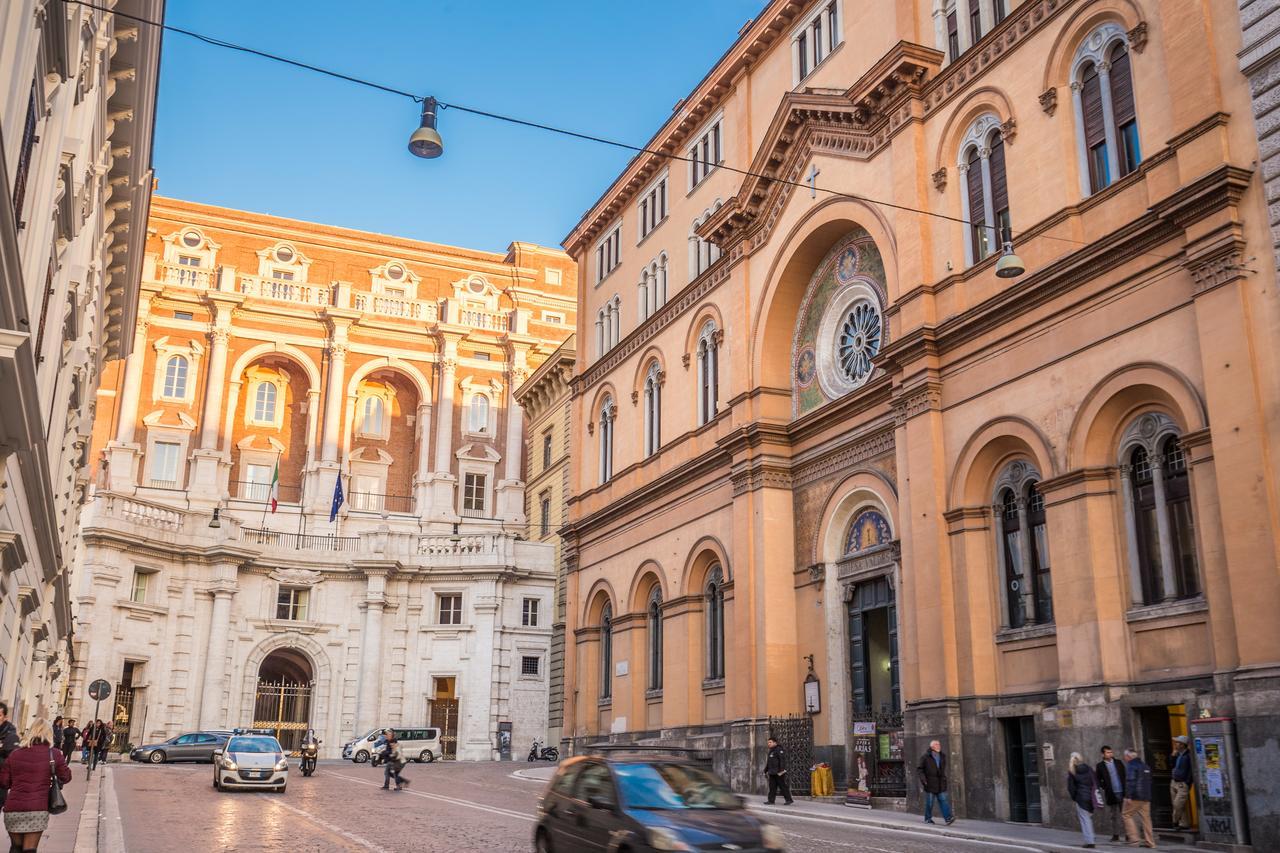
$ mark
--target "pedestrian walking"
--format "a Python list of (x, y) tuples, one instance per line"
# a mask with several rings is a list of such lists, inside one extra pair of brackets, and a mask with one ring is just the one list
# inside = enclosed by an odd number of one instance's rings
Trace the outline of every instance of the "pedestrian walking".
[(384, 790), (389, 789), (391, 781), (395, 780), (395, 790), (399, 791), (410, 783), (400, 775), (405, 763), (398, 739), (393, 729), (387, 729), (385, 733), (384, 770)]
[(111, 724), (98, 719), (99, 733), (97, 748), (97, 763), (106, 763), (109, 748), (113, 735), (113, 728)]
[(52, 745), (52, 729), (48, 722), (38, 718), (31, 724), (25, 744), (10, 754), (0, 769), (0, 785), (9, 791), (3, 808), (4, 824), (11, 841), (11, 851), (30, 853), (37, 850), (42, 833), (48, 828), (50, 791), (53, 775), (64, 784), (71, 782), (71, 770), (61, 751)]
[(1124, 798), (1125, 770), (1123, 763), (1115, 758), (1114, 750), (1108, 745), (1104, 745), (1101, 749), (1102, 760), (1096, 765), (1095, 772), (1097, 783), (1103, 793), (1102, 818), (1103, 827), (1110, 826), (1112, 842), (1120, 841), (1123, 830), (1122, 803)]
[(95, 725), (94, 721), (89, 721), (83, 729), (81, 734), (82, 740), (82, 763), (88, 764)]
[(776, 797), (780, 792), (786, 805), (792, 805), (794, 801), (791, 794), (787, 777), (787, 758), (785, 749), (781, 746), (775, 737), (770, 736), (767, 740), (768, 751), (764, 770), (768, 783), (767, 804), (775, 804)]
[(75, 752), (77, 748), (77, 743), (81, 737), (81, 733), (74, 719), (68, 719), (64, 727), (62, 740), (58, 745), (64, 756), (68, 761)]
[(924, 822), (933, 825), (933, 807), (936, 800), (940, 808), (945, 824), (950, 825), (954, 822), (947, 781), (947, 756), (942, 750), (940, 740), (932, 740), (928, 751), (923, 756), (918, 766), (919, 780), (925, 795)]
[(56, 716), (52, 725), (52, 744), (60, 749), (62, 743), (64, 726), (64, 718), (61, 716)]
[(1180, 735), (1173, 738), (1174, 762), (1170, 787), (1174, 823), (1181, 831), (1191, 831), (1189, 800), (1192, 780), (1192, 763), (1188, 736)]
[(1129, 846), (1141, 846), (1154, 849), (1155, 845), (1151, 817), (1152, 771), (1142, 760), (1135, 749), (1127, 748), (1124, 753), (1126, 767), (1125, 790), (1122, 812)]
[[(0, 701), (0, 766), (19, 746), (18, 737), (16, 729), (12, 722), (8, 719), (8, 704)], [(7, 787), (0, 786), (0, 806), (4, 805), (7, 794)]]
[(1094, 771), (1079, 753), (1072, 752), (1069, 758), (1067, 780), (1067, 791), (1074, 804), (1084, 841), (1083, 848), (1095, 848), (1095, 834), (1093, 822), (1093, 816), (1101, 794)]

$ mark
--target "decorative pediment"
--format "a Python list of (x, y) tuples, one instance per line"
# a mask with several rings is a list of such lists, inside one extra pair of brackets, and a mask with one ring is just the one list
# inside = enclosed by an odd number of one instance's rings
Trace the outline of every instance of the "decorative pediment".
[(246, 436), (236, 443), (236, 447), (240, 450), (254, 450), (283, 453), (285, 449), (285, 445), (273, 436), (267, 436), (252, 434)]
[(452, 283), (453, 299), (460, 304), (477, 304), (486, 310), (497, 311), (500, 290), (484, 276), (479, 274), (471, 274)]
[(887, 143), (892, 132), (912, 115), (908, 99), (919, 94), (926, 80), (939, 69), (943, 55), (936, 50), (901, 41), (886, 56), (845, 92), (807, 90), (785, 94), (764, 138), (739, 191), (697, 229), (698, 235), (727, 251), (733, 243), (760, 227), (771, 228), (792, 192), (803, 182), (805, 170), (815, 154), (866, 160)]
[(487, 445), (479, 443), (470, 443), (460, 448), (456, 453), (456, 457), (461, 460), (465, 459), (470, 460), (490, 462), (495, 463), (500, 461), (501, 457), (493, 448)]
[(150, 428), (162, 428), (189, 431), (195, 430), (196, 420), (182, 411), (171, 412), (162, 410), (155, 410), (143, 417), (143, 424)]
[(392, 456), (388, 453), (380, 448), (369, 446), (362, 446), (351, 452), (349, 459), (353, 462), (361, 462), (375, 464), (389, 465), (394, 461)]
[(303, 569), (289, 568), (278, 568), (271, 572), (269, 577), (279, 583), (291, 586), (314, 586), (323, 581), (324, 577), (322, 572)]

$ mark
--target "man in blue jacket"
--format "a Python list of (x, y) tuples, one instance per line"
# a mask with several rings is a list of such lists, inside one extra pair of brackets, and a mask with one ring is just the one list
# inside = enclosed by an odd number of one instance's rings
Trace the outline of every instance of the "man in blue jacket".
[(1122, 814), (1129, 844), (1136, 847), (1141, 841), (1141, 846), (1148, 848), (1155, 848), (1151, 816), (1152, 774), (1150, 769), (1142, 760), (1135, 749), (1127, 748), (1124, 753), (1126, 767), (1125, 790)]
[(1189, 804), (1190, 788), (1192, 781), (1192, 767), (1191, 754), (1188, 746), (1189, 738), (1183, 734), (1173, 738), (1173, 757), (1174, 761), (1171, 782), (1171, 798), (1173, 810), (1173, 821), (1180, 830), (1187, 831), (1191, 829)]

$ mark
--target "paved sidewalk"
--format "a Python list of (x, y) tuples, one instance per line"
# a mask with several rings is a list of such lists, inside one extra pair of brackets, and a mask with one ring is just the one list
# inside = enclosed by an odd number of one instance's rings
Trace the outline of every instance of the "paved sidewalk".
[[(96, 833), (101, 772), (94, 772), (92, 780), (86, 781), (84, 766), (77, 762), (71, 762), (72, 781), (63, 786), (63, 794), (68, 804), (68, 810), (61, 815), (50, 817), (49, 828), (42, 837), (40, 847), (52, 851), (77, 851), (86, 850), (92, 853), (96, 848)], [(83, 840), (88, 840), (89, 847), (78, 846)]]
[[(759, 795), (751, 795), (746, 797), (750, 808), (758, 813), (783, 815), (805, 820), (812, 820), (878, 828), (1017, 847), (1029, 850), (1059, 852), (1080, 850), (1083, 841), (1080, 833), (1043, 827), (972, 819), (957, 819), (950, 827), (943, 824), (940, 817), (935, 817), (936, 825), (925, 824), (921, 815), (887, 810), (862, 809), (848, 806), (810, 801), (798, 797), (792, 806), (767, 806)], [(1099, 849), (1125, 847), (1122, 843), (1113, 844), (1105, 839), (1110, 836), (1100, 836), (1097, 842)]]

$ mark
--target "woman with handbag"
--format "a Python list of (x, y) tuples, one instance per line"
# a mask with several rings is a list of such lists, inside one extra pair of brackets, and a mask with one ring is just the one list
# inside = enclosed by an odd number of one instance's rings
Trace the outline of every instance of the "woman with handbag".
[(1074, 803), (1084, 841), (1083, 848), (1095, 848), (1095, 834), (1093, 824), (1093, 813), (1103, 795), (1101, 790), (1098, 786), (1094, 770), (1079, 753), (1072, 752), (1069, 759), (1067, 782), (1068, 793)]
[(10, 853), (37, 851), (42, 833), (48, 828), (49, 814), (60, 814), (68, 808), (61, 792), (61, 785), (71, 781), (71, 770), (60, 750), (52, 746), (52, 731), (47, 721), (38, 718), (30, 726), (25, 743), (10, 755), (0, 770), (0, 787), (7, 788), (9, 793), (3, 808), (4, 824), (11, 841)]

